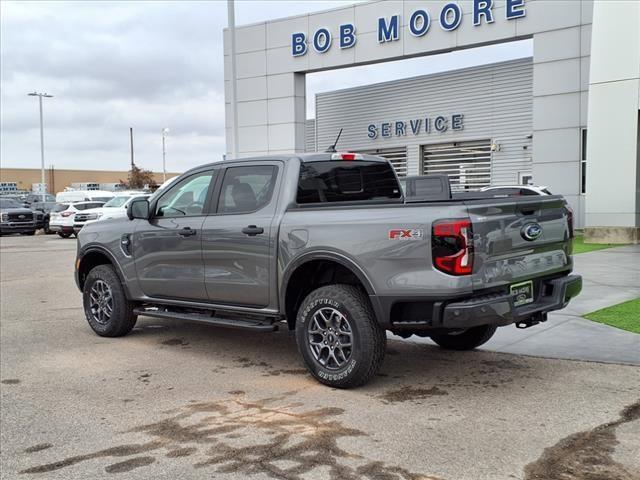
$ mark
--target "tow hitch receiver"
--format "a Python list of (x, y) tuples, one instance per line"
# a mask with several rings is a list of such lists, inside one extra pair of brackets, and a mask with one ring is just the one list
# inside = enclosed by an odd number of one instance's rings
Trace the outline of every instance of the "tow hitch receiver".
[(517, 328), (522, 329), (528, 328), (536, 325), (542, 322), (547, 321), (547, 312), (540, 312), (535, 314), (531, 317), (525, 320), (517, 321), (515, 324)]

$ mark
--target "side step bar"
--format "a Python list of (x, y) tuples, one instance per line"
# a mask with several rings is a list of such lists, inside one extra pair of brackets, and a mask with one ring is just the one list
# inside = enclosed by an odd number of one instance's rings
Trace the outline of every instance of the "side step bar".
[(272, 332), (278, 330), (278, 325), (270, 323), (266, 323), (255, 320), (241, 320), (221, 318), (201, 313), (195, 313), (177, 312), (165, 310), (157, 310), (147, 309), (139, 307), (134, 309), (135, 315), (142, 315), (156, 318), (171, 319), (201, 323), (216, 326), (237, 329), (264, 332)]

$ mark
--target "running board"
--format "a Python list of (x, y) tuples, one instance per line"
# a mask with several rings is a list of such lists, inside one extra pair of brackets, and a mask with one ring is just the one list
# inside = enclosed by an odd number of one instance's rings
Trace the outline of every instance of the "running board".
[(201, 323), (216, 326), (236, 329), (266, 332), (272, 332), (278, 330), (278, 325), (271, 323), (266, 323), (255, 320), (241, 320), (221, 318), (201, 313), (194, 313), (176, 312), (164, 310), (154, 310), (142, 308), (135, 308), (133, 312), (137, 315), (142, 315), (157, 318), (180, 320), (185, 321)]

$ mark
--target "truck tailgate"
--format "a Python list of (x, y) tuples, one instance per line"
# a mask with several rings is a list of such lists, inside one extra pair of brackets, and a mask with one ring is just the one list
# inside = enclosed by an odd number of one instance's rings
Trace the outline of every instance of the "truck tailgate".
[[(474, 290), (489, 289), (543, 276), (547, 277), (556, 273), (570, 270), (572, 266), (569, 216), (565, 200), (559, 196), (532, 196), (498, 199), (476, 200), (465, 203), (472, 223), (475, 255), (472, 279)], [(536, 226), (541, 228), (538, 233)]]

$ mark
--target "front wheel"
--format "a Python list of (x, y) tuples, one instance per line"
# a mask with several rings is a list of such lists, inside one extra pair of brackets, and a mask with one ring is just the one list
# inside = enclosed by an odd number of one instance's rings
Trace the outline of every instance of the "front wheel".
[(473, 327), (458, 333), (441, 334), (437, 335), (431, 335), (431, 339), (437, 344), (445, 349), (456, 350), (471, 350), (487, 342), (493, 336), (496, 331), (497, 327), (490, 325), (484, 325)]
[(364, 384), (377, 373), (383, 360), (386, 346), (386, 334), (377, 322), (368, 298), (362, 291), (352, 285), (331, 285), (317, 288), (305, 298), (298, 311), (296, 326), (296, 337), (299, 350), (309, 371), (318, 381), (329, 386), (339, 388), (350, 388)]
[(138, 316), (134, 313), (134, 304), (127, 300), (123, 287), (117, 274), (111, 265), (99, 265), (92, 269), (88, 274), (83, 287), (83, 302), (85, 315), (89, 324), (96, 334), (107, 337), (116, 337), (128, 334), (134, 328)]

